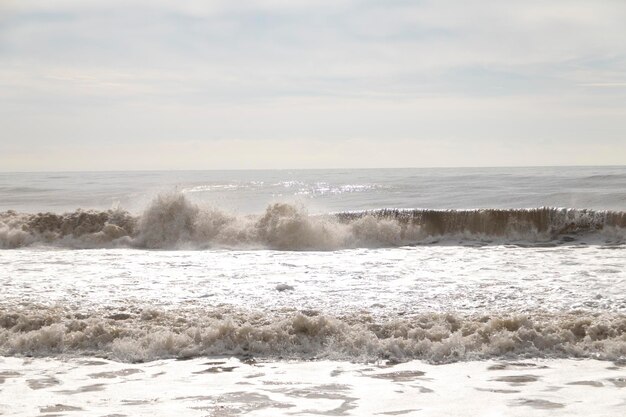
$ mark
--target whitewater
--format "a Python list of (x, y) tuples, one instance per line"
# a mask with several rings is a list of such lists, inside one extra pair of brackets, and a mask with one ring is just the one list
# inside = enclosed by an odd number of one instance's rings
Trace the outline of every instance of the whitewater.
[(539, 167), (533, 168), (49, 173), (0, 173), (0, 415), (427, 415), (564, 415), (621, 415), (626, 409), (623, 399), (626, 371), (626, 167)]

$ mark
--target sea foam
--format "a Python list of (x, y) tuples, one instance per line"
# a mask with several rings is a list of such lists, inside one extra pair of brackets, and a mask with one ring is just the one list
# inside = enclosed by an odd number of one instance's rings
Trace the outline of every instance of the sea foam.
[(366, 360), (387, 359), (407, 360), (419, 359), (435, 363), (490, 358), (551, 357), (583, 357), (614, 360), (626, 358), (626, 315), (614, 313), (594, 314), (581, 312), (561, 313), (463, 315), (459, 314), (421, 314), (378, 321), (366, 313), (356, 313), (339, 317), (312, 311), (273, 313), (235, 310), (222, 308), (169, 311), (135, 306), (123, 312), (100, 310), (81, 311), (60, 307), (31, 306), (0, 311), (0, 354), (45, 356), (68, 355), (94, 355), (127, 362), (145, 361), (166, 358), (185, 358), (210, 355), (250, 355), (267, 358)]

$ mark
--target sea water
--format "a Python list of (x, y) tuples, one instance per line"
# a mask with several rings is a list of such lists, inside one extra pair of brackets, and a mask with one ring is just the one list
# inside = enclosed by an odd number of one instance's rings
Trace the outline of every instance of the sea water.
[(422, 169), (49, 173), (0, 173), (0, 352), (8, 362), (29, 356), (52, 361), (102, 357), (119, 364), (226, 355), (268, 361), (326, 360), (361, 363), (423, 361), (430, 364), (488, 361), (599, 359), (620, 364), (626, 355), (626, 167), (550, 167), (540, 168)]

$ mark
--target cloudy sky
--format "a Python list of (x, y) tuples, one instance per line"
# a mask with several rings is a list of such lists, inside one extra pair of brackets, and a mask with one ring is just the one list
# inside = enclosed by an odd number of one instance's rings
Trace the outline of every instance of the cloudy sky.
[(213, 0), (1, 0), (0, 9), (0, 171), (59, 170), (392, 167), (626, 164), (626, 1), (528, 0), (361, 0)]

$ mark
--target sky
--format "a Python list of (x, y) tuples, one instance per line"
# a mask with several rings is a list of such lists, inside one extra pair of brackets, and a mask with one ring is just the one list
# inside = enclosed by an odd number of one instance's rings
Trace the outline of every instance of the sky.
[(317, 168), (579, 165), (626, 165), (626, 0), (523, 0), (246, 0), (105, 0), (0, 0), (0, 171)]

